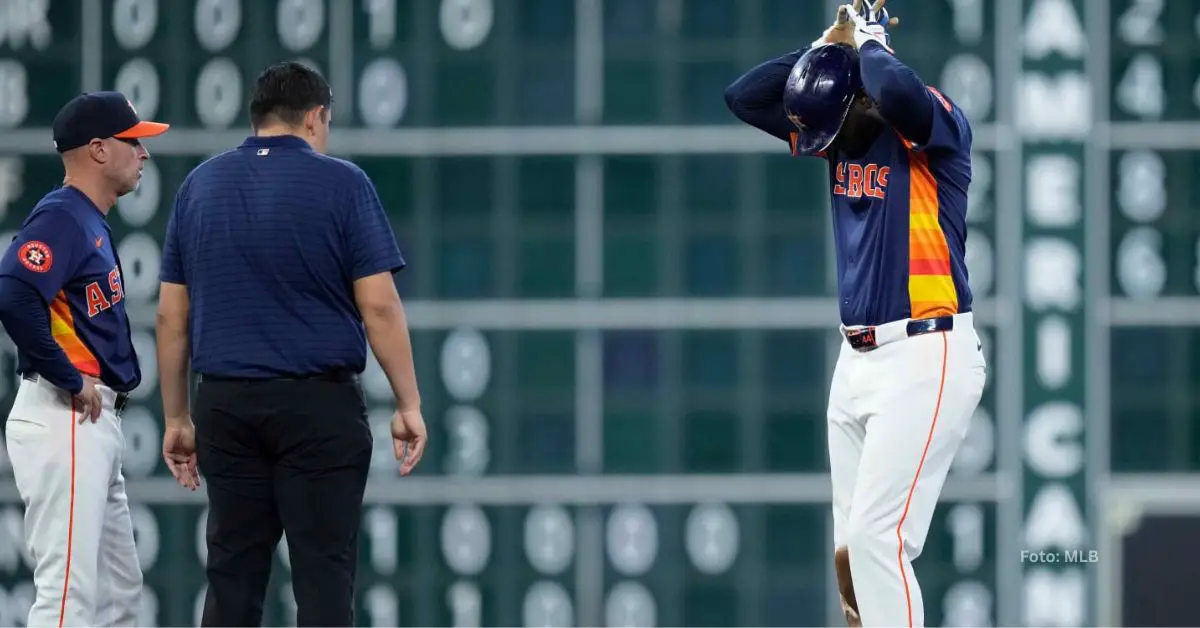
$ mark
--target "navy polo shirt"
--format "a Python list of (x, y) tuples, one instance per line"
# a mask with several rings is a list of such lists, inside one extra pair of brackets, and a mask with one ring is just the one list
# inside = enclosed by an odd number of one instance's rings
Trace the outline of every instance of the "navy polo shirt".
[(249, 137), (238, 147), (209, 159), (190, 172), (178, 191), (166, 233), (160, 277), (163, 282), (186, 285), (190, 302), (189, 323), (192, 371), (209, 376), (245, 378), (295, 377), (345, 369), (361, 373), (365, 367), (367, 346), (364, 327), (354, 299), (353, 281), (373, 274), (399, 271), (406, 265), (373, 184), (363, 171), (352, 163), (318, 153), (298, 136)]

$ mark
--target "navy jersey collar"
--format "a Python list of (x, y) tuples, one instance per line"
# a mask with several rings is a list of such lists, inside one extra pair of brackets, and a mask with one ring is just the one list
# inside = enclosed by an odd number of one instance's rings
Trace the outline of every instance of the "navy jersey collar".
[(283, 135), (279, 136), (248, 136), (240, 147), (249, 148), (293, 148), (307, 150), (311, 150), (311, 146), (303, 139), (294, 135)]
[(106, 227), (108, 226), (107, 221), (107, 215), (97, 207), (90, 197), (80, 190), (72, 186), (68, 185), (66, 186), (62, 186), (58, 189), (66, 190), (82, 201), (84, 205), (96, 213), (104, 223)]

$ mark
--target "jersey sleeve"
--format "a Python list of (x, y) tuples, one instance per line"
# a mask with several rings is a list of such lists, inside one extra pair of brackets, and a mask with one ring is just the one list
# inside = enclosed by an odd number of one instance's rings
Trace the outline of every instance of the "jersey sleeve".
[(180, 215), (181, 209), (186, 201), (187, 181), (177, 191), (173, 209), (168, 219), (161, 258), (159, 282), (186, 285), (186, 281), (180, 247), (179, 231), (181, 219)]
[(352, 178), (344, 232), (344, 236), (349, 253), (351, 279), (355, 280), (383, 272), (397, 272), (406, 266), (387, 217), (374, 185), (366, 174), (360, 170), (355, 170)]
[(929, 139), (925, 144), (914, 144), (914, 150), (957, 152), (968, 153), (972, 150), (973, 133), (965, 114), (957, 106), (934, 87), (926, 87), (927, 95), (934, 103)]
[(14, 277), (34, 287), (47, 303), (51, 302), (71, 277), (82, 258), (82, 248), (85, 244), (84, 233), (76, 219), (67, 212), (56, 208), (47, 208), (37, 212), (27, 220), (8, 247), (0, 261), (0, 276)]
[(807, 48), (803, 48), (775, 58), (764, 61), (744, 73), (725, 89), (724, 96), (727, 108), (741, 121), (790, 144), (794, 154), (796, 128), (787, 117), (783, 104), (783, 90), (792, 68)]

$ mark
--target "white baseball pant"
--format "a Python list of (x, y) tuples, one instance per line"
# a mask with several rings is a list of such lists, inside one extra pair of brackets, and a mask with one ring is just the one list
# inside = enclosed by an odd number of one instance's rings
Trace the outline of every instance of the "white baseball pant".
[(97, 423), (80, 423), (69, 393), (38, 377), (22, 378), (7, 423), (7, 447), (17, 488), (25, 506), (25, 539), (34, 563), (35, 600), (29, 612), (28, 626), (134, 626), (143, 577), (137, 557), (121, 465), (125, 441), (114, 404), (117, 394), (108, 387), (97, 385), (104, 407)]
[(953, 330), (908, 337), (904, 320), (876, 327), (877, 348), (861, 353), (843, 342), (832, 379), (828, 411), (828, 432), (835, 547), (847, 547), (853, 584), (863, 626), (924, 626), (924, 612), (921, 591), (910, 562), (922, 552), (936, 504), (954, 458), (967, 432), (986, 383), (986, 365), (971, 313), (955, 315)]

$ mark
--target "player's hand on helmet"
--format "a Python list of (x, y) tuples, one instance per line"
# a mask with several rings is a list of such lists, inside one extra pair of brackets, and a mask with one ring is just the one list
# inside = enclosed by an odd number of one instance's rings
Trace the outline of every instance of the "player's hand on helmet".
[(100, 416), (102, 409), (102, 399), (92, 378), (84, 375), (82, 389), (77, 393), (73, 395), (74, 402), (79, 423), (91, 422), (95, 423)]
[(391, 424), (391, 428), (395, 457), (400, 463), (400, 475), (409, 475), (422, 458), (427, 442), (427, 433), (425, 423), (419, 409), (411, 410), (398, 410), (394, 413)]
[(195, 434), (194, 425), (189, 417), (174, 418), (168, 417), (166, 423), (163, 438), (163, 457), (170, 471), (180, 485), (191, 490), (196, 490), (200, 485), (200, 479), (195, 448)]
[(812, 42), (811, 46), (816, 47), (829, 44), (837, 44), (854, 45), (854, 32), (855, 26), (851, 5), (843, 5), (838, 9), (834, 24), (827, 28), (819, 39)]

